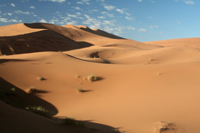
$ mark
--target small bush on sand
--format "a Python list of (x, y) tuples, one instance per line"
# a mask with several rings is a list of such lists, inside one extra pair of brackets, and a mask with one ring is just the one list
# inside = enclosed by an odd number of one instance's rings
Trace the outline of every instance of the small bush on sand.
[(30, 94), (35, 94), (37, 90), (36, 90), (34, 86), (31, 86), (28, 91), (27, 93)]
[(98, 80), (97, 79), (97, 77), (92, 74), (88, 76), (88, 81), (91, 82)]
[(52, 116), (52, 112), (47, 109), (43, 108), (45, 107), (39, 106), (33, 106), (31, 107), (26, 107), (25, 109), (32, 112), (43, 116), (48, 117), (48, 118)]
[(83, 93), (83, 89), (79, 87), (78, 86), (78, 91), (81, 93)]
[(75, 125), (76, 124), (76, 120), (75, 119), (71, 117), (68, 117), (63, 120), (63, 124), (70, 125)]
[(75, 125), (83, 127), (85, 126), (83, 121), (75, 120), (75, 119), (71, 117), (68, 117), (63, 120), (63, 124), (70, 125)]
[(39, 75), (38, 80), (40, 80), (40, 81), (44, 80), (44, 78), (40, 76)]

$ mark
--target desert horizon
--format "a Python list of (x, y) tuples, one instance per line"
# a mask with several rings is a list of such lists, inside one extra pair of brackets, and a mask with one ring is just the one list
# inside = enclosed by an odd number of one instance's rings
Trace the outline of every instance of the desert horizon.
[(71, 24), (61, 26), (47, 23), (17, 23), (19, 24), (8, 25), (0, 27), (0, 82), (1, 86), (0, 93), (0, 104), (1, 108), (0, 119), (0, 133), (16, 132), (43, 133), (67, 132), (74, 133), (78, 132), (89, 133), (123, 132), (132, 133), (196, 133), (200, 132), (199, 110), (200, 112), (199, 101), (200, 59), (200, 38), (183, 38), (145, 42), (141, 42), (125, 38), (112, 34), (100, 29), (93, 29), (83, 25), (76, 26)]

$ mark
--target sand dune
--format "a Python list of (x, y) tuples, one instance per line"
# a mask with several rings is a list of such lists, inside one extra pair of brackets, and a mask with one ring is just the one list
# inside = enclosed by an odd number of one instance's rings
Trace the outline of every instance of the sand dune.
[[(3, 102), (0, 102), (1, 109), (1, 132), (14, 131), (21, 132), (30, 130), (34, 132), (38, 131), (43, 132), (108, 132), (117, 131), (131, 133), (198, 133), (200, 129), (199, 113), (200, 109), (199, 105), (200, 71), (199, 67), (200, 63), (200, 56), (199, 49), (200, 43), (199, 38), (195, 38), (179, 39), (141, 43), (133, 40), (126, 39), (98, 30), (90, 29), (85, 26), (76, 26), (70, 25), (60, 26), (49, 24), (18, 24), (19, 30), (12, 25), (4, 27), (4, 30), (13, 30), (13, 33), (1, 33), (0, 38), (7, 39), (7, 45), (11, 45), (16, 44), (15, 37), (28, 36), (33, 38), (32, 43), (33, 47), (38, 48), (38, 52), (28, 51), (24, 51), (8, 56), (0, 56), (0, 61), (1, 93), (12, 88), (16, 88), (14, 95), (2, 94), (0, 98)], [(54, 120), (33, 114), (21, 109), (28, 106), (42, 106), (52, 111), (52, 117), (63, 118), (67, 116), (71, 116), (78, 120), (84, 121), (85, 127), (70, 125), (61, 125), (59, 121)], [(59, 37), (63, 39), (59, 46), (61, 52), (54, 48), (55, 43)], [(34, 95), (26, 94), (31, 86), (35, 87), (37, 91)], [(98, 77), (96, 81), (90, 82), (86, 79), (92, 74)], [(42, 49), (36, 44), (41, 41), (46, 42), (46, 48)], [(8, 128), (10, 120), (13, 124), (14, 128)], [(14, 47), (15, 51), (20, 51), (21, 46)], [(9, 51), (1, 50), (3, 54), (9, 54)], [(49, 38), (38, 39), (41, 35), (43, 38), (46, 34)], [(79, 93), (78, 88), (83, 90), (83, 93)], [(45, 80), (38, 80), (40, 76)], [(46, 50), (50, 47), (54, 50)], [(54, 43), (49, 43), (50, 39)], [(41, 43), (41, 48), (45, 43)], [(68, 47), (72, 47), (71, 51)]]

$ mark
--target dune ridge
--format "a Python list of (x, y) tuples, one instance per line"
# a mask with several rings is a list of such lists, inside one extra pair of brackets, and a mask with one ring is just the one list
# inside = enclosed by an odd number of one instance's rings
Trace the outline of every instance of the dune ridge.
[[(0, 97), (1, 117), (0, 132), (18, 132), (31, 130), (33, 132), (49, 132), (53, 132), (57, 131), (64, 132), (116, 132), (139, 133), (198, 133), (200, 129), (199, 113), (200, 109), (199, 104), (200, 71), (199, 67), (200, 63), (200, 52), (199, 50), (200, 42), (199, 38), (189, 38), (147, 42), (140, 42), (116, 36), (98, 29), (91, 29), (85, 26), (81, 26), (67, 25), (61, 26), (43, 23), (35, 23), (31, 24), (19, 24), (0, 27), (0, 43), (2, 56), (0, 56), (0, 72), (1, 82)], [(42, 117), (22, 109), (28, 106), (42, 106), (52, 111), (52, 119)], [(84, 121), (86, 127), (82, 127), (75, 125), (64, 125), (60, 124), (60, 118), (64, 118), (70, 116), (78, 120)], [(37, 91), (36, 94), (30, 95), (27, 92), (33, 85)], [(92, 82), (87, 78), (95, 75), (95, 80)], [(8, 129), (10, 120), (14, 128)], [(14, 93), (9, 91), (13, 87), (17, 89)], [(27, 43), (30, 45), (29, 50), (24, 48)], [(3, 93), (7, 90), (10, 93)]]

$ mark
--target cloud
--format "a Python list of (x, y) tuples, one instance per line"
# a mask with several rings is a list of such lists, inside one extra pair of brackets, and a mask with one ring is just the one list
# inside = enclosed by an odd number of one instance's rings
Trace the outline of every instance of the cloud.
[(77, 4), (83, 4), (83, 2), (77, 2)]
[(0, 22), (8, 22), (7, 18), (0, 18)]
[(27, 10), (27, 12), (20, 11), (22, 10), (16, 10), (18, 11), (13, 11), (18, 14), (23, 14), (30, 15), (30, 14)]
[(128, 20), (135, 20), (131, 17), (125, 16), (127, 17), (124, 17)]
[(108, 5), (104, 5), (104, 8), (110, 11), (111, 9), (112, 11), (115, 7), (116, 6)]
[(72, 7), (77, 10), (81, 10), (81, 8), (79, 7)]
[(158, 28), (158, 26), (156, 25), (154, 26), (149, 26), (149, 28)]
[(121, 9), (116, 9), (116, 11), (121, 13), (122, 14), (125, 12)]
[(35, 7), (34, 6), (30, 6), (31, 9), (35, 9)]
[(66, 13), (68, 16), (70, 18), (83, 19), (81, 16), (80, 18), (81, 14), (80, 12), (75, 13), (77, 14), (72, 14)]
[(13, 15), (11, 14), (13, 13), (8, 13), (9, 16)]
[(98, 16), (98, 18), (103, 19), (107, 17), (102, 16)]
[(137, 0), (140, 2), (142, 2), (142, 0)]
[(11, 3), (10, 5), (13, 7), (15, 7), (15, 4)]
[(78, 22), (76, 21), (72, 21), (70, 22), (66, 23), (68, 24), (77, 25)]
[(91, 0), (83, 0), (75, 3), (80, 4), (85, 4), (89, 5), (90, 4), (89, 1)]
[[(123, 27), (119, 26), (116, 26), (116, 20), (111, 20), (97, 19), (93, 18), (86, 14), (84, 14), (84, 15), (86, 19), (86, 20), (82, 22), (84, 24), (91, 28), (101, 29), (107, 32), (109, 32), (117, 35), (121, 33), (122, 33), (122, 31)], [(100, 18), (104, 16), (100, 16), (97, 18), (101, 17)]]
[(96, 12), (100, 10), (94, 9), (90, 11)]
[(23, 21), (21, 20), (20, 20), (13, 19), (9, 20), (9, 22), (21, 23)]
[(135, 30), (137, 29), (131, 26), (128, 26), (127, 29), (130, 30)]
[(12, 19), (8, 20), (7, 18), (0, 18), (0, 22), (4, 22), (9, 23), (7, 22), (20, 23), (23, 21), (21, 20)]
[(104, 15), (107, 15), (109, 17), (114, 17), (114, 15), (112, 14), (107, 13), (109, 12), (100, 12)]
[(29, 0), (21, 0), (21, 2), (29, 2)]
[(38, 21), (42, 23), (46, 23), (48, 22), (44, 19), (40, 19), (42, 20), (40, 20)]
[(84, 15), (86, 18), (86, 20), (81, 23), (88, 25), (90, 28), (96, 28), (100, 29), (101, 27), (101, 21), (94, 19), (96, 18), (91, 18), (89, 15), (85, 14)]
[(140, 32), (147, 32), (147, 29), (141, 28), (137, 31)]
[(65, 2), (67, 0), (39, 0), (42, 1), (48, 1), (61, 3)]
[(186, 0), (185, 3), (188, 4), (196, 4), (194, 2), (190, 0)]

